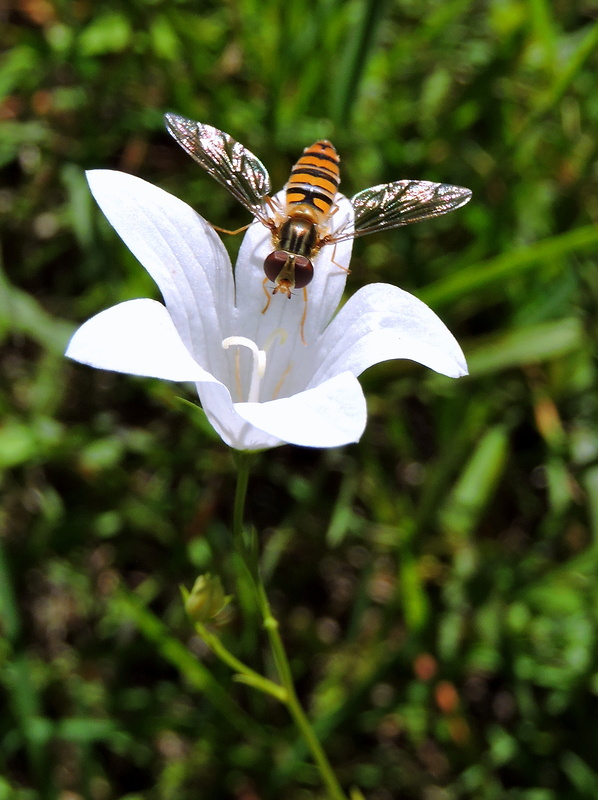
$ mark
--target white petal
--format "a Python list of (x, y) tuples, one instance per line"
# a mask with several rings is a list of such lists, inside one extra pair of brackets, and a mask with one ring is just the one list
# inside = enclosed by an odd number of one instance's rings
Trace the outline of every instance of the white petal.
[[(290, 299), (282, 294), (272, 295), (273, 284), (268, 280), (264, 286), (264, 260), (274, 249), (271, 232), (260, 223), (255, 221), (250, 227), (242, 243), (235, 272), (237, 291), (237, 319), (239, 323), (239, 333), (252, 339), (261, 347), (273, 330), (284, 329), (300, 349), (306, 349), (300, 339), (301, 319), (305, 310), (303, 290), (297, 288)], [(314, 260), (314, 276), (307, 288), (308, 301), (304, 333), (307, 344), (313, 343), (328, 323), (339, 303), (345, 286), (352, 249), (352, 239), (335, 245), (324, 245)], [(335, 199), (338, 209), (331, 218), (331, 228), (336, 230), (347, 221), (352, 225), (353, 209), (349, 201), (342, 195), (338, 194)], [(284, 206), (284, 192), (280, 192), (275, 199)], [(267, 311), (262, 314), (269, 296), (270, 301)]]
[(312, 447), (334, 447), (358, 441), (364, 430), (367, 418), (365, 398), (358, 381), (347, 371), (314, 388), (289, 397), (262, 403), (236, 403), (235, 408), (237, 413), (253, 425), (288, 443)]
[[(237, 301), (235, 334), (249, 337), (261, 348), (268, 347), (268, 369), (262, 385), (261, 398), (289, 396), (305, 389), (314, 369), (314, 350), (320, 335), (330, 320), (340, 301), (347, 278), (353, 240), (324, 246), (314, 260), (314, 278), (307, 288), (307, 306), (304, 301), (303, 290), (295, 290), (291, 299), (281, 294), (272, 295), (273, 283), (264, 284), (264, 260), (274, 247), (270, 231), (257, 221), (250, 226), (240, 250), (235, 273)], [(348, 230), (352, 224), (353, 209), (348, 199), (338, 193), (335, 201), (338, 207), (331, 219), (335, 231), (348, 221)], [(305, 313), (304, 342), (301, 337), (301, 320)], [(280, 203), (284, 203), (284, 191), (275, 196)], [(269, 347), (275, 336), (276, 346)]]
[(253, 425), (237, 413), (237, 404), (233, 404), (230, 393), (224, 385), (219, 383), (198, 383), (197, 388), (202, 406), (210, 423), (226, 444), (238, 450), (260, 450), (272, 448), (285, 443), (278, 438)]
[(319, 365), (309, 385), (314, 385), (346, 370), (357, 376), (371, 365), (390, 359), (401, 358), (413, 360), (449, 377), (460, 377), (467, 374), (467, 366), (462, 350), (453, 336), (436, 314), (420, 300), (395, 286), (384, 284), (372, 284), (358, 291), (344, 306), (325, 332), (320, 342), (319, 353), (316, 359)]
[(66, 355), (74, 360), (97, 368), (137, 375), (176, 381), (215, 381), (213, 377), (198, 365), (181, 339), (167, 310), (161, 303), (147, 298), (125, 302), (101, 312), (82, 325), (74, 334), (67, 348)]
[(222, 243), (212, 228), (189, 206), (177, 198), (137, 177), (110, 170), (95, 170), (87, 173), (90, 188), (101, 209), (125, 243), (158, 284), (167, 307), (181, 337), (198, 362), (221, 380), (227, 380), (226, 362), (219, 344), (230, 333), (225, 322), (233, 312), (234, 288), (230, 262)]

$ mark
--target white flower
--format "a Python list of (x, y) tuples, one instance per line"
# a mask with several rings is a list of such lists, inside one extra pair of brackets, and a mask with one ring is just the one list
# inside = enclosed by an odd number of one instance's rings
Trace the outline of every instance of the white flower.
[[(458, 377), (468, 373), (459, 344), (436, 315), (419, 300), (393, 285), (373, 284), (359, 290), (332, 319), (344, 289), (351, 252), (351, 241), (325, 246), (316, 257), (314, 278), (309, 286), (303, 344), (300, 333), (305, 306), (301, 290), (290, 299), (280, 293), (272, 297), (265, 313), (263, 261), (272, 249), (271, 232), (257, 221), (251, 225), (241, 246), (234, 279), (226, 249), (212, 228), (184, 202), (138, 178), (114, 171), (98, 170), (87, 173), (92, 193), (108, 220), (159, 286), (166, 305), (150, 299), (133, 299), (103, 311), (81, 326), (72, 337), (66, 353), (70, 358), (97, 368), (176, 381), (195, 381), (201, 404), (211, 424), (227, 444), (239, 450), (259, 450), (287, 443), (317, 447), (333, 447), (359, 440), (366, 423), (366, 404), (357, 376), (369, 366), (393, 358), (409, 358), (448, 376)], [(341, 226), (352, 213), (349, 201), (340, 195), (333, 227)]]

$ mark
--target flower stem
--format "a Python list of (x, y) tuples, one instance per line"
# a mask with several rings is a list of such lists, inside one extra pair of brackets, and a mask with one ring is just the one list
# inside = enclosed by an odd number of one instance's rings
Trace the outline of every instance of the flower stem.
[(278, 673), (287, 695), (285, 703), (312, 754), (320, 773), (323, 782), (327, 787), (330, 798), (337, 800), (347, 800), (339, 784), (326, 755), (299, 701), (296, 693), (289, 663), (279, 631), (278, 623), (272, 614), (263, 583), (260, 577), (256, 585), (264, 626), (268, 635)]
[(195, 626), (198, 633), (203, 640), (221, 660), (237, 672), (236, 678), (241, 682), (251, 685), (265, 693), (270, 695), (282, 702), (286, 702), (286, 690), (278, 684), (263, 677), (236, 658), (222, 643), (218, 636), (211, 633), (206, 626), (197, 622)]
[(279, 630), (279, 625), (272, 613), (258, 563), (252, 548), (248, 544), (243, 527), (243, 516), (249, 477), (251, 453), (236, 453), (237, 473), (237, 483), (233, 515), (233, 535), (237, 550), (251, 579), (264, 626), (269, 640), (277, 672), (285, 692), (284, 696), (279, 698), (285, 705), (309, 748), (331, 800), (346, 800), (346, 796), (341, 788), (323, 749), (299, 701), (295, 689), (289, 662)]
[(245, 502), (249, 479), (250, 467), (252, 460), (252, 454), (248, 452), (241, 452), (235, 451), (235, 462), (237, 466), (237, 480), (233, 512), (233, 535), (236, 546), (244, 553), (246, 546), (243, 536), (243, 521)]

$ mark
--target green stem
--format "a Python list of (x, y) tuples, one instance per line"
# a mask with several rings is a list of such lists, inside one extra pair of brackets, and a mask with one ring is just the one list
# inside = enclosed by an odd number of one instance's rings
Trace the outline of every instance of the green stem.
[(233, 535), (235, 542), (242, 552), (245, 552), (245, 542), (243, 536), (243, 521), (245, 502), (249, 480), (250, 468), (253, 457), (253, 453), (235, 451), (235, 462), (237, 466), (237, 482), (234, 502), (233, 515)]
[(205, 625), (197, 622), (195, 626), (198, 633), (203, 640), (221, 660), (238, 673), (237, 678), (243, 682), (253, 686), (258, 689), (274, 697), (281, 702), (285, 703), (287, 699), (287, 692), (283, 687), (265, 678), (250, 668), (238, 659), (224, 646), (219, 638), (208, 630)]
[(330, 797), (336, 800), (347, 800), (339, 784), (326, 755), (300, 703), (296, 693), (288, 658), (279, 631), (278, 623), (272, 614), (260, 573), (258, 579), (255, 585), (263, 621), (271, 646), (276, 666), (280, 679), (287, 694), (285, 704), (310, 750)]
[(265, 629), (270, 642), (275, 665), (286, 696), (282, 699), (305, 741), (319, 770), (323, 782), (327, 789), (329, 797), (333, 800), (346, 800), (346, 796), (341, 788), (323, 749), (297, 697), (288, 658), (279, 631), (279, 625), (272, 613), (260, 571), (253, 554), (247, 546), (243, 528), (243, 516), (249, 477), (251, 453), (237, 453), (237, 462), (238, 474), (233, 516), (233, 535), (237, 549), (251, 578)]

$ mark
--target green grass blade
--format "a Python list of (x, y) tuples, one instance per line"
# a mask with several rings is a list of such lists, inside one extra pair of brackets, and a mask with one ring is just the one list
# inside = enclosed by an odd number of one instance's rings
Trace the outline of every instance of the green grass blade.
[(541, 264), (552, 264), (557, 259), (598, 246), (598, 228), (592, 224), (538, 242), (529, 246), (462, 269), (422, 289), (419, 295), (423, 301), (435, 308), (441, 307), (459, 299), (476, 290), (492, 287), (508, 278), (523, 274)]
[(527, 364), (540, 362), (563, 356), (584, 346), (583, 332), (580, 322), (572, 317), (559, 320), (514, 330), (497, 336), (478, 344), (473, 352), (467, 354), (467, 358), (470, 374), (476, 377)]
[(450, 537), (460, 542), (469, 537), (476, 526), (504, 470), (508, 452), (508, 430), (503, 426), (496, 426), (486, 433), (477, 446), (440, 514), (441, 525)]
[(522, 139), (534, 126), (537, 121), (544, 115), (552, 111), (557, 105), (582, 69), (586, 62), (595, 51), (598, 46), (598, 22), (593, 24), (574, 50), (566, 64), (555, 71), (555, 78), (551, 86), (536, 99), (535, 105), (519, 129), (514, 132), (510, 144), (520, 146)]
[(346, 45), (345, 56), (341, 62), (339, 78), (333, 88), (332, 106), (331, 110), (333, 120), (339, 125), (345, 125), (349, 122), (353, 106), (357, 98), (359, 88), (376, 38), (378, 27), (382, 18), (385, 4), (385, 0), (367, 0), (364, 6), (359, 25), (352, 33)]

